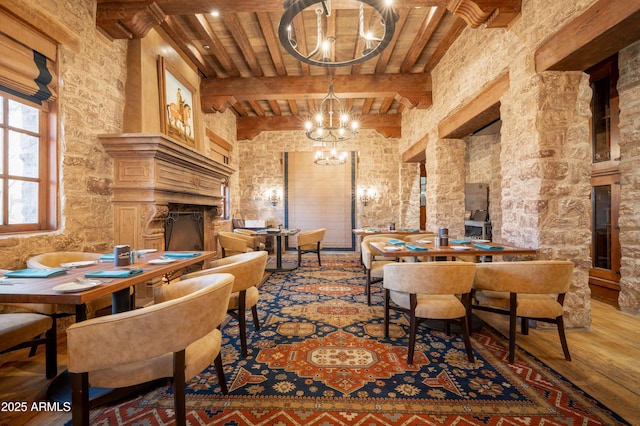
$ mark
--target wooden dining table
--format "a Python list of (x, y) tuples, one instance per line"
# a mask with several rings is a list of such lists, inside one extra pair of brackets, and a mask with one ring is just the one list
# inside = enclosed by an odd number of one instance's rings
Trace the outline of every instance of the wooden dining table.
[[(105, 295), (112, 295), (112, 313), (122, 312), (133, 308), (130, 304), (130, 287), (134, 286), (208, 260), (214, 258), (217, 252), (211, 251), (185, 252), (168, 252), (158, 251), (145, 254), (137, 260), (135, 264), (118, 267), (114, 266), (114, 260), (99, 262), (80, 267), (69, 267), (64, 274), (45, 278), (11, 278), (7, 277), (0, 281), (0, 303), (33, 303), (56, 304), (70, 304), (76, 306), (76, 321), (86, 320), (86, 304)], [(121, 278), (94, 278), (101, 283), (85, 290), (71, 291), (57, 290), (60, 286), (88, 279), (84, 277), (87, 273), (106, 270), (111, 271), (126, 271), (132, 269), (142, 269), (141, 273)], [(161, 260), (169, 253), (179, 257), (171, 257), (172, 261)], [(190, 253), (198, 254), (190, 257)], [(160, 260), (159, 264), (152, 263)]]
[(358, 228), (351, 231), (357, 236), (363, 237), (372, 235), (387, 234), (392, 234), (401, 236), (408, 235), (420, 234), (425, 233), (430, 233), (432, 232), (417, 229), (415, 228), (399, 228), (394, 230), (390, 230), (382, 228)]
[[(0, 280), (0, 303), (26, 303), (71, 304), (76, 306), (76, 322), (86, 320), (86, 304), (105, 295), (112, 295), (112, 312), (116, 313), (131, 310), (130, 287), (158, 278), (206, 261), (216, 257), (216, 252), (212, 251), (168, 252), (158, 251), (145, 254), (137, 259), (135, 264), (116, 267), (113, 260), (87, 264), (80, 267), (71, 267), (63, 274), (45, 278), (16, 278), (6, 277)], [(64, 402), (71, 402), (69, 375), (66, 371), (56, 377), (51, 383), (47, 391), (47, 398), (53, 401)], [(141, 269), (141, 273), (121, 278), (85, 278), (85, 274), (100, 271), (115, 271), (126, 272), (132, 269)], [(90, 399), (99, 398), (104, 401), (120, 398), (124, 392), (103, 388), (89, 388)], [(93, 281), (91, 288), (75, 291), (58, 290), (62, 287), (74, 287), (66, 284), (81, 284), (84, 279)], [(125, 391), (135, 392), (138, 388), (132, 388)]]
[(428, 257), (432, 258), (447, 257), (470, 256), (477, 257), (510, 256), (520, 255), (525, 256), (537, 256), (537, 249), (519, 247), (503, 244), (491, 242), (473, 243), (471, 240), (458, 243), (453, 242), (446, 246), (435, 247), (433, 242), (429, 238), (429, 242), (414, 242), (394, 245), (386, 242), (371, 242), (370, 246), (376, 255), (388, 257)]
[(257, 231), (258, 235), (274, 238), (276, 242), (275, 247), (276, 262), (275, 266), (268, 264), (265, 269), (268, 272), (283, 272), (290, 271), (297, 268), (299, 266), (296, 261), (294, 264), (283, 265), (282, 260), (282, 255), (283, 247), (282, 238), (285, 237), (293, 236), (300, 232), (300, 229), (268, 229)]

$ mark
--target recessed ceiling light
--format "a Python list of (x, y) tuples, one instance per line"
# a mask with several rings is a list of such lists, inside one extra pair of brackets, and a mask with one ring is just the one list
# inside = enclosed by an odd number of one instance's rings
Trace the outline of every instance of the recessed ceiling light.
[(208, 50), (210, 50), (210, 46), (208, 45), (203, 45), (203, 49)]
[(220, 13), (218, 10), (215, 10), (210, 13), (211, 15), (211, 16), (215, 17), (219, 17)]

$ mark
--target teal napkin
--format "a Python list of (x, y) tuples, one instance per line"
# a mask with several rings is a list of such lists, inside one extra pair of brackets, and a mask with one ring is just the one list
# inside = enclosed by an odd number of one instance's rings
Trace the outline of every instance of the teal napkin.
[(370, 228), (366, 230), (369, 232), (380, 232), (380, 230), (374, 228)]
[(420, 230), (415, 228), (411, 228), (406, 231), (413, 233), (421, 231)]
[(471, 240), (459, 239), (454, 239), (450, 240), (450, 242), (456, 244), (470, 244), (471, 242)]
[(415, 245), (411, 244), (407, 244), (406, 247), (408, 249), (414, 251), (428, 251), (428, 248)]
[(62, 268), (53, 268), (51, 269), (27, 269), (12, 271), (5, 273), (5, 277), (22, 278), (44, 278), (56, 276), (65, 274), (68, 272)]
[(488, 250), (503, 250), (504, 248), (505, 247), (499, 246), (494, 246), (486, 244), (476, 243), (475, 242), (475, 247), (478, 248)]
[(103, 270), (92, 272), (87, 272), (84, 276), (88, 278), (125, 278), (137, 275), (143, 273), (143, 269), (125, 269), (121, 270)]
[(394, 245), (401, 245), (405, 243), (405, 241), (396, 239), (392, 239), (388, 240), (388, 243)]
[(113, 261), (114, 259), (114, 253), (105, 253), (107, 254), (102, 254), (99, 259), (102, 261)]
[(196, 257), (201, 255), (201, 253), (197, 252), (168, 252), (163, 254), (164, 257), (171, 258), (189, 258)]

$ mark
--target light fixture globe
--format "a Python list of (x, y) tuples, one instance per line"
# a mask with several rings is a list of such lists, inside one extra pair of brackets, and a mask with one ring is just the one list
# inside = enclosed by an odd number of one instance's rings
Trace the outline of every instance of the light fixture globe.
[[(359, 13), (358, 26), (355, 30), (360, 38), (364, 41), (364, 49), (360, 52), (355, 52), (353, 57), (335, 58), (336, 51), (335, 46), (336, 41), (335, 34), (327, 34), (323, 27), (323, 17), (331, 16), (331, 0), (285, 0), (284, 5), (285, 11), (279, 23), (278, 33), (281, 44), (290, 54), (300, 61), (315, 66), (330, 68), (349, 66), (369, 60), (382, 52), (388, 45), (393, 37), (398, 16), (391, 6), (387, 5), (388, 1), (382, 0), (350, 0), (359, 5)], [(301, 41), (296, 40), (293, 34), (293, 20), (306, 9), (315, 5), (317, 39), (314, 49), (308, 54), (303, 54), (299, 49)], [(370, 22), (379, 22), (381, 35), (375, 35), (364, 27), (364, 4), (371, 7), (378, 17), (374, 16)]]

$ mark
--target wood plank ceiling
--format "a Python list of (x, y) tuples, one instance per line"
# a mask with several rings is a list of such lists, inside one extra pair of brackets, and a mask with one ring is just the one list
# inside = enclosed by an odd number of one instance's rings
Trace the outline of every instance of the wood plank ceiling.
[[(223, 112), (230, 108), (237, 115), (238, 139), (251, 139), (262, 131), (303, 129), (303, 120), (316, 111), (328, 90), (329, 69), (307, 65), (297, 60), (282, 47), (278, 38), (278, 25), (284, 9), (282, 0), (126, 0), (116, 1), (98, 0), (97, 27), (108, 36), (115, 39), (143, 38), (152, 27), (160, 26), (199, 70), (202, 76), (201, 105), (204, 112)], [(333, 68), (335, 94), (345, 102), (351, 114), (359, 119), (361, 128), (375, 129), (387, 137), (401, 137), (401, 112), (407, 108), (428, 108), (431, 104), (431, 80), (430, 73), (466, 26), (481, 29), (507, 26), (519, 13), (521, 0), (393, 0), (397, 16), (396, 31), (388, 47), (379, 55), (363, 63), (347, 67)], [(356, 49), (359, 42), (357, 34), (341, 34), (341, 28), (357, 28), (359, 2), (352, 0), (332, 0), (333, 12), (327, 23), (336, 35), (336, 49)], [(304, 26), (294, 22), (297, 40), (305, 40), (310, 51), (315, 45), (315, 18), (312, 11), (304, 11)]]

